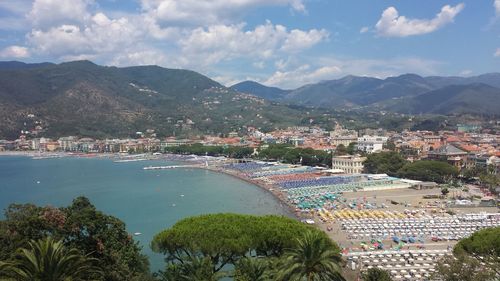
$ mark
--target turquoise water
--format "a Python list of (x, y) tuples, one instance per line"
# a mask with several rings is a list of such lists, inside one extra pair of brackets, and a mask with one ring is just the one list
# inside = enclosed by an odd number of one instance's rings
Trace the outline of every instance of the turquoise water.
[(143, 244), (143, 252), (150, 257), (151, 267), (154, 271), (162, 268), (163, 261), (160, 255), (152, 253), (148, 245), (152, 237), (158, 232), (185, 217), (207, 213), (232, 212), (250, 214), (287, 214), (276, 199), (258, 187), (226, 175), (198, 169), (181, 169), (146, 171), (141, 168), (145, 166), (174, 164), (159, 160), (139, 162), (115, 163), (109, 159), (87, 159), (69, 158), (34, 160), (27, 157), (4, 156), (0, 158), (0, 208), (2, 212), (11, 203), (33, 203), (39, 205), (65, 206), (71, 204), (72, 199), (81, 195), (87, 196), (98, 209), (117, 217), (125, 222), (130, 233), (140, 232), (143, 234), (134, 238)]

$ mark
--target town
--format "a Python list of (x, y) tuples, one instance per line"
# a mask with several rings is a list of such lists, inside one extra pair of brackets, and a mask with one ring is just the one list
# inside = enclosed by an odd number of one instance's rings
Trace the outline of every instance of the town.
[(307, 148), (339, 155), (341, 151), (349, 151), (352, 157), (343, 156), (334, 158), (331, 168), (342, 170), (347, 173), (361, 173), (363, 169), (362, 163), (366, 160), (366, 155), (383, 151), (396, 151), (408, 161), (413, 161), (425, 159), (432, 160), (444, 160), (459, 169), (489, 168), (491, 173), (496, 175), (500, 174), (500, 136), (483, 130), (478, 125), (458, 124), (456, 131), (409, 131), (395, 132), (382, 129), (368, 129), (357, 131), (343, 128), (340, 124), (336, 124), (334, 131), (327, 131), (319, 127), (296, 126), (264, 133), (255, 128), (249, 127), (245, 135), (235, 132), (229, 133), (226, 137), (214, 136), (202, 136), (195, 138), (181, 138), (169, 137), (162, 139), (157, 138), (154, 130), (149, 129), (144, 132), (136, 132), (136, 137), (124, 139), (106, 139), (102, 140), (85, 137), (81, 138), (74, 136), (61, 137), (57, 139), (28, 137), (28, 134), (23, 134), (16, 140), (0, 140), (0, 151), (64, 152), (81, 153), (128, 153), (165, 152), (167, 148), (199, 144), (206, 146), (219, 146), (246, 147), (254, 149), (253, 154), (258, 153), (258, 148), (265, 148), (271, 145), (288, 145), (299, 148)]

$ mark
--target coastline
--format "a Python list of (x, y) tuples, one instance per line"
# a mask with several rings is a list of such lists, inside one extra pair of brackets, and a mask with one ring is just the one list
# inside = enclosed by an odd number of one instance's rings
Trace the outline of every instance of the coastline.
[[(260, 181), (251, 179), (238, 172), (233, 172), (218, 166), (205, 166), (200, 163), (200, 165), (190, 166), (190, 168), (197, 168), (227, 175), (256, 186), (272, 195), (275, 200), (280, 203), (280, 204), (289, 216), (300, 220), (304, 218), (297, 211), (295, 207), (286, 199), (286, 195), (277, 187)], [(119, 158), (124, 155), (122, 155), (115, 153), (91, 153), (87, 154), (83, 153), (59, 152), (46, 152), (24, 151), (0, 151), (0, 157), (5, 156), (32, 157), (62, 158), (66, 157), (85, 158), (110, 158), (108, 159)], [(190, 161), (179, 155), (175, 154), (163, 154), (158, 160), (174, 161), (187, 164), (193, 164), (193, 161)]]
[(228, 175), (256, 186), (267, 192), (275, 198), (283, 207), (287, 212), (291, 216), (299, 220), (303, 218), (296, 210), (296, 209), (291, 203), (286, 200), (285, 196), (277, 187), (258, 181), (253, 180), (237, 172), (232, 172), (222, 168), (218, 167), (200, 166), (196, 168), (198, 168), (214, 172), (223, 174)]

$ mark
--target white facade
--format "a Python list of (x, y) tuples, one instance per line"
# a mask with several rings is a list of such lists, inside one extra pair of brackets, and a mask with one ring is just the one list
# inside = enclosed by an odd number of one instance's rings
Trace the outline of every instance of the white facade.
[(365, 157), (353, 156), (347, 155), (345, 156), (336, 156), (332, 158), (332, 170), (336, 170), (338, 169), (342, 170), (346, 173), (351, 174), (359, 174), (363, 172), (363, 163), (366, 159)]
[(388, 139), (387, 137), (377, 136), (370, 136), (364, 135), (366, 136), (360, 137), (358, 138), (357, 147), (358, 150), (368, 153), (372, 153), (374, 152), (381, 151), (383, 147), (384, 143), (386, 143)]

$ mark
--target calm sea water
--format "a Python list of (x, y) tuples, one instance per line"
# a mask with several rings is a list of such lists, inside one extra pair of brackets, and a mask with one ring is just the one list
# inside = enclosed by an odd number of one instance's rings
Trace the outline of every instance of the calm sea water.
[(98, 209), (117, 217), (125, 222), (130, 233), (140, 232), (143, 234), (134, 238), (143, 244), (143, 252), (150, 257), (152, 271), (161, 270), (163, 263), (162, 256), (150, 252), (149, 243), (155, 234), (185, 217), (207, 213), (232, 212), (250, 214), (277, 214), (288, 215), (280, 203), (269, 194), (258, 187), (229, 176), (199, 169), (178, 169), (154, 171), (144, 171), (143, 166), (174, 164), (163, 161), (154, 161), (115, 163), (109, 159), (85, 159), (69, 158), (34, 160), (27, 157), (0, 156), (0, 208), (2, 212), (11, 203), (33, 203), (39, 205), (65, 206), (71, 204), (72, 199), (81, 195), (87, 196)]

